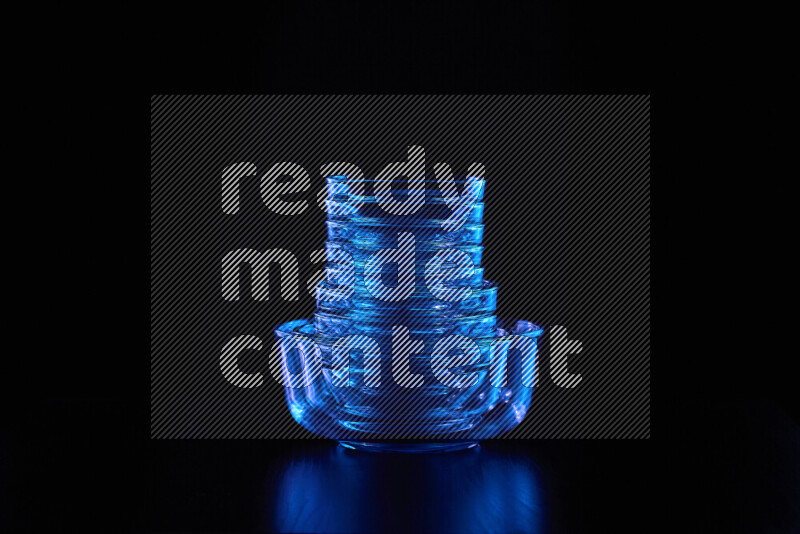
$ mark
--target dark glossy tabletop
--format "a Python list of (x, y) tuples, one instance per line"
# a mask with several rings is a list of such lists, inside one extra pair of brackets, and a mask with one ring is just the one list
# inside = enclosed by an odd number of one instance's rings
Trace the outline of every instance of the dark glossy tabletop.
[(797, 532), (800, 521), (800, 432), (795, 421), (772, 403), (698, 405), (684, 420), (678, 435), (642, 440), (497, 440), (485, 442), (479, 448), (453, 453), (414, 455), (366, 453), (347, 450), (325, 440), (266, 441), (252, 440), (144, 440), (135, 426), (119, 425), (117, 434), (89, 423), (68, 437), (57, 432), (80, 409), (89, 422), (118, 420), (126, 415), (120, 405), (49, 405), (35, 424), (54, 431), (29, 445), (6, 433), (0, 450), (3, 505), (0, 518), (14, 530), (65, 531), (68, 525), (79, 524), (81, 531), (174, 533), (221, 532), (644, 532), (664, 523), (686, 532)]
[(289, 441), (276, 447), (257, 442), (223, 443), (219, 442), (159, 443), (159, 460), (151, 467), (153, 491), (149, 505), (149, 522), (156, 531), (240, 532), (263, 531), (294, 532), (530, 532), (579, 531), (587, 525), (613, 525), (624, 510), (644, 516), (651, 510), (651, 464), (648, 443), (586, 444), (556, 441), (532, 449), (529, 442), (491, 442), (474, 449), (453, 453), (414, 455), (364, 453), (347, 450), (331, 442)]

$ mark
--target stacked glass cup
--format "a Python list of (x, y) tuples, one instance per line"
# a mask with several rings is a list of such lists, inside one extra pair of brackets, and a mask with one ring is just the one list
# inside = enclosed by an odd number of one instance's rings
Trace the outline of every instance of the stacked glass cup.
[[(290, 321), (275, 329), (281, 348), (272, 366), (280, 365), (290, 410), (296, 421), (316, 434), (340, 441), (345, 446), (370, 450), (428, 451), (466, 448), (515, 427), (522, 420), (530, 404), (536, 369), (536, 342), (543, 329), (527, 321), (517, 321), (506, 330), (496, 316), (497, 286), (483, 277), (482, 258), (484, 179), (469, 178), (444, 184), (434, 181), (418, 181), (414, 188), (387, 192), (387, 184), (335, 175), (327, 178), (327, 276), (317, 287), (317, 308), (313, 319)], [(390, 201), (400, 208), (384, 210)], [(468, 202), (454, 203), (454, 194)], [(382, 196), (365, 192), (383, 190)]]

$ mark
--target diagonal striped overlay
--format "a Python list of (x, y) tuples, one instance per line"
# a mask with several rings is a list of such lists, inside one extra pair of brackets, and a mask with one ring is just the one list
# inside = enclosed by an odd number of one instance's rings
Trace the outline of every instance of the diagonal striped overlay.
[[(323, 187), (322, 167), (354, 165), (370, 178), (392, 163), (406, 160), (409, 146), (423, 146), (426, 178), (435, 181), (434, 165), (445, 162), (459, 176), (475, 163), (483, 164), (486, 180), (483, 267), (499, 288), (498, 315), (529, 320), (546, 327), (539, 345), (538, 383), (527, 418), (504, 438), (648, 438), (650, 434), (650, 97), (640, 96), (156, 96), (151, 99), (151, 432), (153, 438), (315, 438), (294, 422), (286, 406), (282, 387), (270, 377), (268, 360), (275, 324), (313, 314), (314, 299), (307, 282), (318, 278), (325, 238), (325, 215), (319, 207), (318, 194)], [(252, 281), (244, 274), (236, 301), (224, 298), (223, 267), (226, 256), (234, 250), (275, 250), (299, 271), (299, 292), (281, 286), (287, 274), (272, 266)], [(293, 162), (310, 175), (311, 189), (283, 195), (283, 199), (306, 201), (303, 209), (278, 214), (263, 203), (258, 179), (275, 164)], [(242, 372), (264, 374), (261, 387), (239, 388), (227, 381), (219, 365), (224, 345), (237, 336), (256, 336), (265, 348), (243, 352), (238, 360)], [(570, 340), (580, 340), (582, 351), (568, 356), (569, 373), (582, 375), (575, 388), (560, 387), (551, 380), (551, 331), (563, 326)], [(224, 180), (239, 180), (238, 199), (222, 195)]]

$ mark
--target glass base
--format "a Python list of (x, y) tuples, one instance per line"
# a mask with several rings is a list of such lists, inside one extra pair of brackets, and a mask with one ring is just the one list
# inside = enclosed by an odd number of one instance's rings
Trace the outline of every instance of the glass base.
[(433, 453), (457, 451), (472, 448), (478, 445), (478, 441), (459, 441), (436, 443), (431, 443), (377, 442), (340, 441), (340, 446), (350, 449), (369, 452), (412, 453)]

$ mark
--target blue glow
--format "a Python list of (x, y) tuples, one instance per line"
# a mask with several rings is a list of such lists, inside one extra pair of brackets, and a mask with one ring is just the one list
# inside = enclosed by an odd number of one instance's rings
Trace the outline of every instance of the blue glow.
[[(322, 369), (304, 389), (286, 389), (286, 398), (295, 420), (314, 433), (368, 450), (387, 450), (393, 448), (385, 443), (400, 439), (434, 440), (442, 446), (403, 447), (408, 451), (457, 449), (467, 447), (482, 439), (492, 438), (517, 426), (528, 412), (533, 392), (537, 343), (543, 328), (526, 321), (501, 321), (496, 314), (499, 287), (483, 278), (482, 256), (484, 180), (475, 183), (475, 202), (464, 206), (465, 224), (446, 232), (446, 220), (454, 213), (435, 182), (425, 182), (424, 202), (412, 216), (389, 215), (367, 191), (375, 182), (338, 176), (328, 178), (328, 262), (326, 277), (317, 287), (317, 308), (313, 318), (287, 322), (275, 329), (279, 341), (301, 333), (316, 345)], [(399, 285), (400, 276), (387, 277), (385, 271), (365, 269), (369, 259), (378, 252), (412, 242), (410, 237), (398, 238), (399, 234), (413, 234), (413, 259), (404, 259), (406, 285), (413, 279), (414, 287), (399, 300), (381, 300), (374, 295)], [(449, 363), (449, 384), (466, 386), (446, 388), (433, 373), (432, 358), (438, 341), (453, 335), (468, 337), (478, 349), (468, 363)], [(438, 285), (435, 270), (426, 277), (425, 265), (445, 250), (461, 250), (461, 272)], [(357, 346), (334, 362), (333, 346), (345, 336), (367, 336), (379, 349), (374, 357), (363, 358)], [(392, 358), (397, 331), (401, 325), (409, 338), (399, 353), (407, 359), (406, 384), (397, 382)], [(298, 350), (281, 350), (286, 369), (302, 369), (310, 356)], [(452, 301), (434, 297), (428, 284), (432, 282), (441, 296), (451, 288), (469, 288)], [(525, 342), (509, 346), (502, 343), (504, 336), (524, 336)], [(495, 387), (489, 376), (499, 370), (503, 381)], [(381, 376), (379, 385), (365, 383), (365, 377)], [(402, 198), (404, 191), (398, 191), (395, 200)]]
[(496, 451), (480, 447), (445, 455), (372, 455), (333, 446), (295, 454), (280, 473), (275, 493), (268, 497), (272, 504), (268, 510), (266, 530), (278, 532), (379, 532), (383, 531), (430, 532), (545, 532), (546, 514), (544, 497), (536, 466), (527, 455), (519, 452)]

